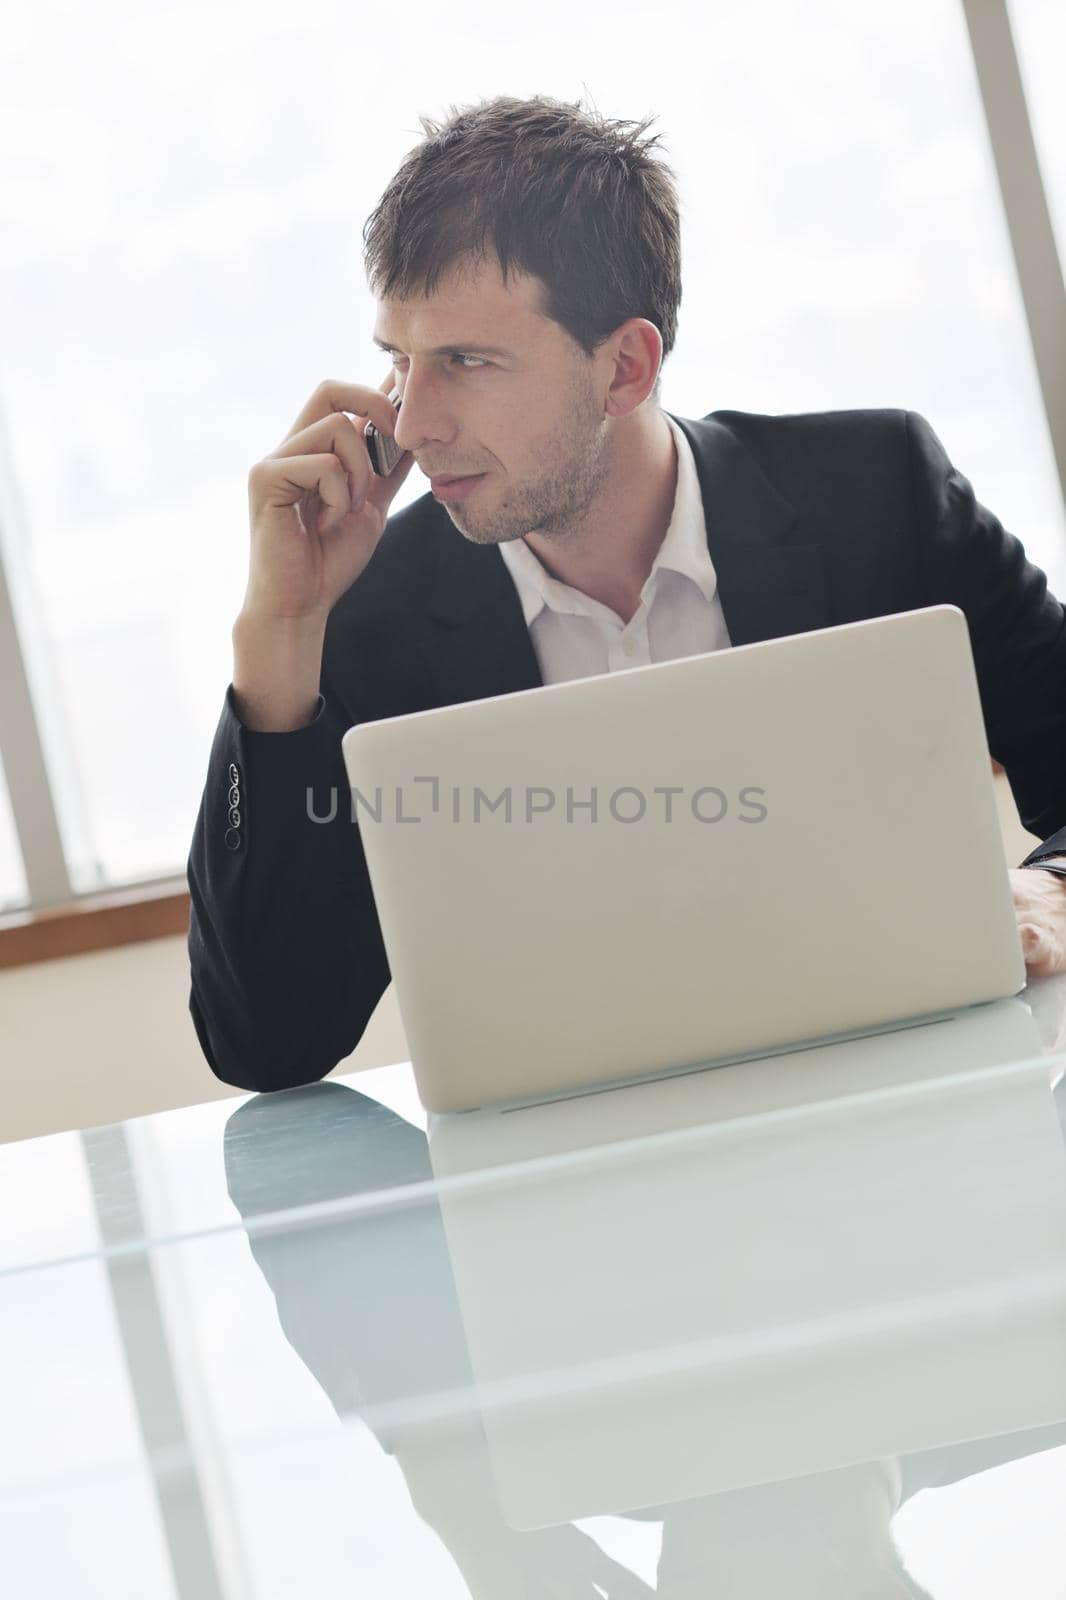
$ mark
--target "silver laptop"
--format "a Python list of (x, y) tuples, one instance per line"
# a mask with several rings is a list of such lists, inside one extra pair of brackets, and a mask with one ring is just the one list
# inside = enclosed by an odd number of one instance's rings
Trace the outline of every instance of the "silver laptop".
[(386, 949), (421, 1099), (432, 1112), (538, 1100), (638, 1078), (735, 1061), (925, 1021), (1020, 991), (1025, 980), (966, 620), (955, 606), (939, 606), (355, 726), (342, 746)]

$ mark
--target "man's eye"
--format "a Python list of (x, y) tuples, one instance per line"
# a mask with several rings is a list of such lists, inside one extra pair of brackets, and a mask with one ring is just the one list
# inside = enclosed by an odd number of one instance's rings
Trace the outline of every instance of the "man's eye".
[[(448, 352), (448, 358), (450, 362), (460, 364), (463, 370), (473, 370), (490, 365), (485, 359), (459, 352)], [(389, 353), (393, 368), (398, 373), (403, 372), (407, 358), (396, 354)]]

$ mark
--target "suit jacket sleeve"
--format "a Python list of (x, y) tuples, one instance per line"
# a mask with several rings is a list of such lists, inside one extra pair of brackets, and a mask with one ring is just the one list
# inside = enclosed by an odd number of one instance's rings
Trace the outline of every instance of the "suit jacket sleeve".
[(907, 414), (915, 516), (919, 535), (920, 586), (926, 604), (953, 603), (963, 610), (968, 620), (990, 752), (1004, 766), (1023, 826), (1044, 841), (1024, 861), (1066, 851), (1066, 607), (1048, 591), (1044, 573), (1027, 560), (1021, 542), (1005, 531), (996, 517), (977, 502), (971, 485), (951, 464), (931, 428), (919, 415)]
[(249, 731), (238, 719), (230, 686), (213, 742), (206, 784), (189, 855), (191, 1014), (205, 1057), (219, 1079), (249, 1090), (283, 1089), (321, 1078), (353, 1050), (391, 977), (358, 830), (351, 821), (350, 792), (339, 745), (351, 720), (322, 695), (312, 723), (291, 733)]

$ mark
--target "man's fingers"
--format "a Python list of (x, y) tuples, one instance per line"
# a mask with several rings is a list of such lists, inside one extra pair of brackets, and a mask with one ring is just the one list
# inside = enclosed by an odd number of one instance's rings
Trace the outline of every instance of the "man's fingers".
[(313, 424), (335, 413), (350, 412), (362, 420), (354, 426), (361, 433), (369, 419), (391, 436), (395, 412), (386, 397), (395, 382), (392, 371), (378, 388), (332, 380), (326, 380), (318, 386), (286, 435), (283, 444)]
[(334, 454), (310, 454), (287, 457), (259, 463), (253, 468), (249, 478), (252, 495), (263, 504), (281, 508), (308, 501), (316, 492), (324, 507), (341, 516), (346, 515), (351, 503), (348, 474), (341, 460)]
[(333, 454), (340, 460), (359, 498), (366, 496), (372, 472), (367, 451), (352, 419), (343, 413), (331, 413), (283, 442), (275, 453), (274, 459), (279, 460), (325, 453)]
[(1066, 972), (1066, 883), (1056, 875), (1025, 868), (1010, 869), (1009, 875), (1019, 936), (1028, 976), (1039, 977)]
[(1053, 931), (1034, 922), (1020, 922), (1019, 934), (1027, 971), (1034, 977), (1048, 976), (1066, 971), (1066, 947)]

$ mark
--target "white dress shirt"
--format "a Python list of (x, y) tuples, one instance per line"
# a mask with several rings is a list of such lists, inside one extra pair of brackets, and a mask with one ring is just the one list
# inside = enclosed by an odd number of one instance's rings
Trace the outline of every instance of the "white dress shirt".
[(522, 537), (498, 546), (517, 589), (544, 685), (722, 649), (731, 644), (717, 591), (716, 573), (708, 551), (703, 503), (691, 447), (679, 427), (667, 416), (677, 452), (677, 485), (670, 522), (632, 618), (625, 624), (611, 608), (551, 576)]

